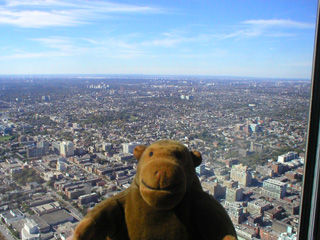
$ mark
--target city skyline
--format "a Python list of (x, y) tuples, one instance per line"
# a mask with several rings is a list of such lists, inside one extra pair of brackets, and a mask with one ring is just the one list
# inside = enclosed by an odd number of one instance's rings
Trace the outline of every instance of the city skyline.
[(304, 1), (189, 1), (180, 2), (158, 1), (116, 1), (61, 1), (57, 0), (41, 1), (8, 0), (0, 2), (0, 32), (2, 36), (0, 48), (0, 74), (148, 74), (171, 75), (207, 75), (310, 79), (311, 74), (317, 4), (316, 0)]

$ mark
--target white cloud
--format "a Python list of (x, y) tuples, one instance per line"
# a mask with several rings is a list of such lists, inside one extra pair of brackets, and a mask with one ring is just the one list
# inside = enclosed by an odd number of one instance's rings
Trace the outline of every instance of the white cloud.
[(127, 4), (108, 2), (110, 1), (93, 1), (75, 0), (69, 1), (71, 0), (62, 0), (64, 1), (56, 0), (29, 0), (31, 1), (25, 0), (8, 0), (6, 6), (9, 7), (29, 7), (40, 8), (45, 9), (46, 8), (50, 9), (59, 7), (63, 7), (63, 9), (84, 9), (89, 11), (100, 12), (133, 12), (154, 11), (161, 9), (157, 9), (147, 6), (140, 6)]
[(142, 42), (141, 45), (144, 46), (165, 47), (175, 47), (179, 44), (188, 43), (193, 43), (202, 44), (210, 42), (212, 39), (216, 38), (216, 36), (211, 34), (199, 34), (191, 37), (189, 36), (183, 36), (187, 34), (183, 34), (185, 33), (180, 34), (174, 33), (175, 34), (166, 32), (166, 33), (161, 34), (166, 37), (162, 38), (158, 38), (148, 41)]
[(104, 56), (107, 58), (118, 58), (127, 59), (141, 56), (146, 55), (147, 51), (140, 49), (135, 44), (131, 44), (121, 39), (111, 38), (102, 40), (98, 40), (86, 38), (76, 38), (60, 37), (54, 36), (56, 37), (40, 38), (34, 38), (29, 40), (36, 42), (42, 45), (44, 48), (43, 52), (29, 53), (20, 51), (19, 53), (6, 56), (0, 57), (0, 60), (9, 59), (36, 58), (54, 57), (58, 57), (82, 55), (91, 55)]
[(37, 28), (51, 26), (70, 26), (82, 23), (81, 21), (73, 17), (70, 13), (71, 12), (63, 11), (48, 12), (42, 11), (22, 11), (16, 12), (0, 9), (0, 24), (6, 24), (13, 25), (21, 27), (26, 27)]
[[(75, 55), (88, 54), (96, 54), (101, 56), (105, 56), (109, 58), (130, 58), (144, 56), (150, 56), (160, 48), (183, 47), (183, 44), (192, 42), (200, 45), (211, 41), (214, 36), (204, 34), (191, 37), (187, 37), (179, 34), (162, 34), (163, 38), (155, 38), (148, 41), (139, 42), (140, 38), (139, 35), (135, 42), (134, 38), (138, 36), (133, 33), (130, 34), (102, 39), (86, 38), (78, 38), (58, 37), (38, 38), (28, 39), (39, 43), (49, 50), (53, 50)], [(193, 50), (189, 49), (190, 54), (186, 54), (184, 57), (193, 56)], [(181, 50), (184, 51), (185, 47)]]
[(70, 54), (65, 52), (57, 51), (48, 51), (46, 52), (37, 52), (29, 53), (31, 52), (25, 53), (17, 53), (9, 55), (4, 56), (0, 56), (0, 60), (8, 60), (23, 59), (27, 59), (44, 58), (59, 57), (70, 56)]
[[(41, 7), (48, 6), (70, 6), (70, 4), (68, 1), (65, 1), (64, 5), (62, 1), (52, 0), (6, 0), (6, 6), (11, 7), (28, 6), (43, 6)], [(72, 5), (71, 6), (75, 6), (73, 5)]]
[(101, 51), (103, 52), (106, 51), (123, 52), (129, 52), (133, 53), (135, 52), (139, 52), (139, 55), (142, 51), (139, 48), (138, 44), (131, 41), (126, 40), (126, 37), (111, 37), (101, 40), (97, 40), (89, 38), (82, 38), (81, 40), (90, 44), (90, 48), (98, 52)]
[(258, 29), (246, 29), (244, 30), (239, 30), (229, 34), (225, 34), (217, 35), (219, 39), (223, 39), (239, 37), (252, 37), (261, 35), (263, 32), (262, 30)]
[(235, 38), (244, 38), (260, 36), (277, 37), (290, 37), (298, 35), (295, 30), (302, 29), (312, 29), (316, 26), (310, 23), (300, 22), (290, 20), (280, 19), (271, 19), (267, 20), (263, 19), (257, 19), (255, 20), (249, 20), (243, 21), (238, 27), (237, 25), (238, 30), (228, 34), (222, 34), (218, 36), (220, 39)]
[(75, 49), (75, 48), (72, 42), (72, 39), (65, 37), (51, 37), (49, 38), (40, 38), (30, 39), (32, 40), (40, 43), (44, 46), (46, 47), (55, 49), (67, 52), (78, 52), (79, 50), (79, 48)]
[(143, 46), (147, 46), (164, 47), (171, 47), (176, 46), (176, 44), (188, 41), (188, 39), (181, 37), (180, 38), (176, 37), (177, 38), (173, 38), (157, 39), (153, 39), (155, 40), (148, 41), (141, 43)]
[(108, 18), (113, 13), (138, 13), (157, 12), (161, 12), (162, 10), (147, 6), (142, 6), (126, 4), (98, 1), (88, 1), (78, 0), (70, 1), (48, 0), (8, 0), (0, 8), (0, 24), (7, 24), (25, 28), (37, 28), (55, 26), (72, 26), (87, 23), (97, 18)]
[(48, 58), (55, 57), (75, 56), (83, 54), (92, 52), (92, 49), (75, 44), (77, 39), (75, 39), (64, 37), (50, 37), (46, 38), (39, 38), (27, 39), (41, 44), (44, 50), (39, 50), (35, 52), (30, 51), (26, 51), (18, 49), (12, 49), (11, 52), (15, 52), (12, 54), (4, 55), (0, 56), (0, 60), (24, 59)]
[(253, 26), (263, 28), (275, 27), (288, 28), (308, 29), (310, 29), (314, 28), (314, 24), (302, 22), (292, 21), (293, 20), (277, 19), (265, 20), (259, 19), (261, 20), (248, 20), (241, 23), (246, 24)]

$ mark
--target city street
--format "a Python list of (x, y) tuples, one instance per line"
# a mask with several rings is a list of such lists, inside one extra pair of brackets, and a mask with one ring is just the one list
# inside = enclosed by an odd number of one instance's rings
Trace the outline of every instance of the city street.
[(3, 224), (4, 223), (0, 223), (0, 231), (4, 237), (8, 240), (16, 240), (16, 239), (11, 233)]

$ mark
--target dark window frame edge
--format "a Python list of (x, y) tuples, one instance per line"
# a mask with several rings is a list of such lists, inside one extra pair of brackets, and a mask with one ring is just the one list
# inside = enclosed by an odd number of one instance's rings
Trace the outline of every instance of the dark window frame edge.
[(320, 198), (319, 200), (320, 192), (320, 151), (319, 147), (320, 141), (319, 127), (320, 115), (320, 34), (319, 23), (320, 13), (319, 2), (318, 0), (317, 15), (315, 34), (314, 52), (311, 81), (311, 92), (309, 113), (308, 130), (306, 149), (306, 155), (304, 169), (304, 177), (302, 193), (302, 198), (300, 210), (300, 217), (298, 233), (298, 237), (300, 240), (305, 239), (320, 239), (320, 211), (319, 213), (320, 205)]

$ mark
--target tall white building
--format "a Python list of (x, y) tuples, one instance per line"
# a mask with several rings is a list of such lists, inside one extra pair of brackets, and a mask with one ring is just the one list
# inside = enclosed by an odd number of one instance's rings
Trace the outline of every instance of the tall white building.
[(140, 145), (140, 143), (124, 143), (122, 144), (123, 148), (123, 153), (129, 153), (133, 154), (133, 151), (136, 146)]
[(74, 155), (74, 144), (70, 141), (64, 141), (60, 143), (60, 155), (64, 157), (69, 157)]
[(21, 239), (24, 240), (40, 240), (40, 233), (38, 224), (32, 219), (26, 219), (24, 226), (21, 231)]
[(59, 158), (57, 162), (56, 169), (61, 172), (63, 172), (67, 170), (67, 165), (63, 158)]

